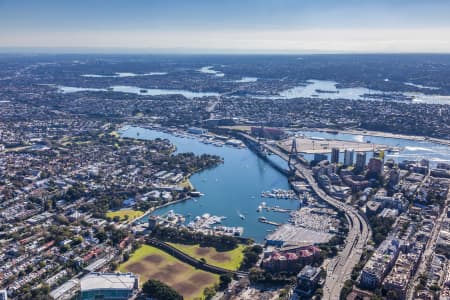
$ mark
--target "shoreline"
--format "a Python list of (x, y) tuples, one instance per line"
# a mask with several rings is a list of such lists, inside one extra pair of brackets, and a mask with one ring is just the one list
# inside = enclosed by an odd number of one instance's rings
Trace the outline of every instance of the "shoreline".
[[(141, 224), (145, 224), (144, 218), (148, 218), (153, 213), (157, 210), (162, 208), (166, 208), (170, 206), (175, 205), (182, 202), (194, 197), (190, 196), (182, 199), (159, 205), (158, 205), (147, 210), (142, 216), (135, 220), (132, 226), (135, 226)], [(192, 187), (192, 190), (195, 190), (195, 188), (190, 180), (192, 175), (203, 173), (201, 172), (206, 170), (201, 170), (186, 175), (184, 183), (183, 181), (183, 186), (187, 186)], [(250, 236), (244, 235), (240, 237), (246, 238), (258, 240), (261, 244), (267, 236), (267, 233), (260, 232), (263, 234), (260, 240), (254, 236)], [(291, 190), (295, 192), (295, 190), (289, 181), (289, 177), (283, 173), (279, 175), (281, 175), (283, 179), (287, 181), (288, 185), (286, 188)], [(170, 131), (165, 130), (162, 128), (153, 128), (150, 130), (154, 130), (166, 133), (170, 135), (174, 135), (174, 133)], [(276, 223), (276, 225), (289, 224), (288, 219)], [(298, 211), (303, 207), (297, 207), (292, 210)], [(141, 128), (149, 129), (144, 126), (140, 125), (139, 126), (133, 125)], [(258, 155), (249, 149), (251, 153), (257, 157), (259, 157)], [(192, 137), (200, 142), (197, 136)], [(236, 224), (232, 225), (236, 227)]]
[(193, 198), (191, 196), (187, 196), (187, 197), (173, 201), (153, 207), (144, 212), (144, 214), (138, 218), (137, 218), (134, 220), (132, 225), (135, 225), (135, 223), (139, 222), (141, 219), (149, 215), (156, 210), (171, 205), (186, 201)]
[[(377, 131), (373, 131), (361, 129), (344, 129), (326, 128), (304, 127), (300, 128), (286, 127), (276, 127), (284, 130), (291, 131), (308, 131), (325, 132), (329, 133), (334, 132), (348, 134), (360, 135), (377, 137), (390, 138), (402, 139), (416, 141), (428, 141), (447, 146), (450, 146), (450, 140), (438, 138), (416, 135), (399, 134), (387, 132)], [(220, 126), (220, 128), (235, 130), (242, 130), (246, 131), (250, 130), (251, 126), (249, 125), (234, 125), (232, 126)]]
[(379, 137), (404, 139), (418, 141), (424, 141), (428, 138), (421, 136), (408, 135), (389, 133), (390, 132), (374, 131), (355, 129), (343, 129), (343, 130), (328, 128), (304, 128), (300, 130), (310, 131), (325, 132), (329, 133), (334, 132), (348, 134), (361, 135)]
[(338, 133), (351, 134), (368, 136), (388, 138), (402, 139), (414, 141), (428, 141), (446, 146), (450, 146), (450, 140), (448, 140), (437, 138), (422, 136), (412, 135), (396, 134), (388, 132), (374, 131), (363, 130), (353, 129), (338, 130), (328, 129), (315, 128), (311, 128), (307, 130), (314, 131), (324, 132), (337, 131)]

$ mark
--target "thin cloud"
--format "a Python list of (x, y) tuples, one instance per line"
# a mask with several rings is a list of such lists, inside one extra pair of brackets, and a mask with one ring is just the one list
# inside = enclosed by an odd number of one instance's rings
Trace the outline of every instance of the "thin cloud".
[(67, 33), (63, 32), (38, 32), (4, 33), (0, 38), (3, 47), (25, 47), (88, 48), (92, 49), (99, 48), (139, 49), (149, 51), (178, 51), (183, 50), (187, 52), (222, 52), (226, 51), (245, 52), (345, 52), (450, 52), (450, 40), (442, 37), (450, 37), (450, 28), (421, 28), (419, 29), (398, 29), (394, 30), (380, 29), (316, 29), (294, 30), (267, 30), (263, 31), (253, 30), (219, 30), (155, 31), (142, 31), (138, 32), (118, 31), (84, 31)]

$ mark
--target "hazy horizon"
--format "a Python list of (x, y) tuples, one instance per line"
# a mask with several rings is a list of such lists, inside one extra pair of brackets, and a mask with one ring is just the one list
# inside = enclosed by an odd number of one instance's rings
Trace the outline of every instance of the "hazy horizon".
[(168, 49), (146, 48), (118, 48), (114, 47), (108, 48), (73, 47), (75, 48), (59, 47), (0, 47), (0, 55), (147, 55), (190, 56), (202, 55), (221, 56), (251, 56), (266, 55), (275, 56), (318, 55), (450, 55), (450, 51), (396, 51), (342, 51), (308, 50), (287, 50), (273, 51), (261, 49), (240, 50), (238, 49), (187, 49), (178, 48)]
[(276, 0), (232, 0), (219, 2), (202, 0), (185, 1), (179, 0), (163, 0), (126, 2), (115, 0), (67, 1), (45, 0), (40, 1), (22, 0), (0, 0), (0, 52), (7, 52), (12, 49), (16, 52), (35, 52), (44, 49), (51, 52), (100, 53), (208, 53), (223, 54), (228, 53), (247, 54), (372, 53), (450, 53), (450, 2), (441, 0), (424, 2), (416, 0), (406, 1), (362, 1), (350, 0), (337, 2), (329, 0), (312, 1)]

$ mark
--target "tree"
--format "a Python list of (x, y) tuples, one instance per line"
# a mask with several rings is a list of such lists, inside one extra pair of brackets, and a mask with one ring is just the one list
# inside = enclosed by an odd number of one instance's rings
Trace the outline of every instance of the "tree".
[(349, 295), (353, 288), (353, 281), (351, 280), (346, 280), (340, 294), (340, 299), (346, 299), (348, 295)]
[(68, 225), (69, 223), (68, 218), (63, 215), (60, 214), (56, 216), (56, 220), (59, 224)]
[(372, 228), (373, 232), (373, 239), (376, 247), (377, 246), (387, 237), (387, 236), (390, 231), (395, 220), (391, 218), (386, 218), (382, 217), (372, 216), (373, 217), (369, 217), (369, 222)]
[(106, 240), (108, 237), (106, 233), (103, 229), (102, 229), (98, 231), (96, 235), (96, 239), (97, 237), (101, 243), (102, 242), (106, 241)]
[(228, 236), (224, 236), (206, 235), (202, 233), (192, 233), (185, 229), (178, 229), (174, 228), (157, 226), (151, 233), (151, 236), (160, 239), (160, 240), (192, 245), (193, 244), (199, 244), (204, 247), (213, 247), (219, 251), (226, 251), (231, 250), (236, 248), (238, 244), (238, 240), (234, 237)]
[(389, 290), (386, 295), (388, 299), (393, 299), (391, 300), (399, 299), (398, 295), (397, 294), (394, 290)]
[(68, 244), (64, 244), (66, 245), (62, 245), (60, 248), (60, 252), (64, 253), (70, 250), (70, 245)]
[(73, 239), (73, 244), (76, 245), (81, 244), (84, 240), (82, 236), (78, 235), (79, 236), (75, 236)]
[(318, 290), (317, 288), (314, 294), (315, 296), (321, 298), (323, 295), (323, 290), (322, 288), (318, 288)]
[(263, 247), (260, 245), (255, 245), (252, 247), (252, 251), (258, 254), (264, 253), (263, 252)]
[(258, 268), (251, 268), (249, 274), (249, 281), (253, 283), (258, 282), (264, 279), (264, 271)]
[(118, 263), (114, 261), (110, 263), (110, 269), (111, 271), (115, 271), (118, 267)]
[(130, 256), (128, 253), (124, 253), (123, 256), (123, 260), (124, 262), (128, 261), (128, 260)]
[(144, 284), (142, 288), (144, 294), (149, 297), (159, 300), (173, 299), (174, 300), (183, 300), (183, 296), (182, 296), (176, 291), (172, 288), (158, 280), (154, 280), (150, 279), (145, 283)]
[(220, 279), (219, 285), (219, 289), (222, 290), (226, 289), (231, 282), (232, 281), (232, 277), (231, 273), (226, 273), (228, 274), (221, 274), (219, 279)]
[(441, 288), (437, 285), (434, 284), (430, 286), (430, 290), (435, 291), (439, 291)]
[(204, 294), (206, 300), (212, 299), (216, 293), (215, 289), (212, 287), (206, 287), (204, 290), (203, 294)]
[(21, 299), (28, 300), (42, 300), (49, 299), (49, 297), (50, 289), (48, 285), (44, 284), (39, 288), (38, 288), (30, 290), (29, 287), (25, 288), (26, 292), (21, 298)]
[(259, 259), (259, 255), (263, 252), (262, 247), (258, 245), (253, 245), (255, 246), (247, 247), (244, 251), (244, 258), (241, 264), (240, 268), (244, 270), (246, 270), (254, 266)]

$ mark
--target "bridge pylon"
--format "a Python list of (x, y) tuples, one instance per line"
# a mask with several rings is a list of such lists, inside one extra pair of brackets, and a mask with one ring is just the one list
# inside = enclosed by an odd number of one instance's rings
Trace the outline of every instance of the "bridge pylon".
[(295, 136), (292, 141), (291, 149), (289, 154), (289, 158), (288, 165), (290, 169), (292, 169), (294, 168), (293, 161), (294, 163), (296, 159), (297, 161), (298, 156), (298, 153), (296, 140)]

